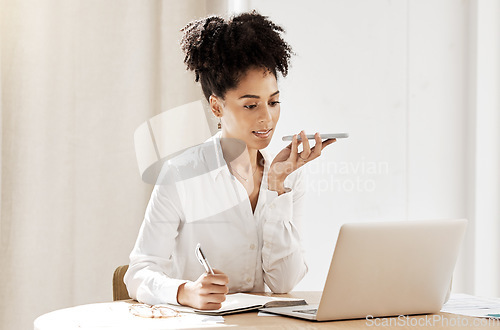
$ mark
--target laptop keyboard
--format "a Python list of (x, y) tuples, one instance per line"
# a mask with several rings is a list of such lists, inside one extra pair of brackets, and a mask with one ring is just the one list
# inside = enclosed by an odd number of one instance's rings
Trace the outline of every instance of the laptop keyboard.
[(306, 309), (304, 310), (294, 310), (293, 312), (303, 313), (308, 314), (313, 314), (313, 315), (317, 313), (317, 309)]

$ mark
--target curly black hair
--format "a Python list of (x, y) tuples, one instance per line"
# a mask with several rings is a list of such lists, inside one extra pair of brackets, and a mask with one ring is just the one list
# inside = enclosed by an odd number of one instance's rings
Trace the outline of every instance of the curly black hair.
[(188, 70), (195, 71), (195, 82), (200, 81), (204, 95), (208, 99), (212, 95), (224, 98), (227, 91), (236, 87), (241, 77), (251, 68), (260, 67), (275, 75), (278, 71), (285, 77), (288, 72), (290, 58), (293, 53), (291, 48), (281, 37), (284, 29), (255, 11), (234, 16), (227, 20), (217, 16), (211, 16), (188, 23), (181, 31), (184, 33), (180, 43), (185, 56), (184, 61)]

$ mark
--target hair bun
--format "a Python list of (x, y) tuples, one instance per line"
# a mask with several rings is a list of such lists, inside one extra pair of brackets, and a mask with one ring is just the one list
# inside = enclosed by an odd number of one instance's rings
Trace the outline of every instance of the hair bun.
[(266, 16), (261, 15), (255, 11), (235, 15), (226, 20), (217, 16), (212, 16), (189, 23), (180, 31), (184, 32), (181, 42), (181, 48), (185, 55), (184, 62), (189, 70), (194, 71), (196, 81), (200, 81), (203, 92), (207, 100), (213, 95), (223, 97), (228, 90), (236, 87), (239, 81), (248, 70), (254, 68), (260, 68), (272, 73), (276, 78), (278, 72), (284, 76), (288, 74), (289, 61), (292, 54), (291, 48), (282, 37), (284, 29), (274, 23)]
[(193, 21), (188, 24), (181, 30), (184, 34), (181, 40), (181, 48), (185, 55), (184, 61), (188, 69), (196, 72), (196, 81), (198, 81), (199, 75), (199, 71), (211, 67), (215, 55), (213, 51), (220, 35), (222, 31), (227, 24), (224, 19), (218, 16), (210, 16), (202, 19)]

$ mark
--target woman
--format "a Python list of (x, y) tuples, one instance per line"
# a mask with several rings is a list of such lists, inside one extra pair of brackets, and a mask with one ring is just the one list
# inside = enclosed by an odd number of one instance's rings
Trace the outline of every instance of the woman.
[[(214, 16), (189, 23), (183, 30), (184, 34), (181, 43), (188, 69), (194, 71), (214, 115), (219, 118), (220, 131), (203, 145), (194, 147), (164, 165), (161, 183), (154, 188), (136, 244), (130, 256), (130, 266), (124, 279), (131, 297), (148, 304), (177, 303), (200, 309), (219, 309), (228, 292), (263, 292), (266, 284), (273, 292), (289, 292), (307, 272), (297, 228), (303, 214), (304, 190), (300, 167), (319, 156), (323, 148), (336, 140), (322, 141), (319, 133), (315, 135), (316, 145), (311, 148), (303, 130), (300, 134), (302, 143), (294, 136), (293, 141), (273, 159), (263, 150), (270, 142), (280, 115), (279, 90), (277, 84), (277, 71), (286, 77), (292, 48), (280, 37), (283, 29), (257, 13), (252, 12), (238, 15), (229, 20)], [(216, 268), (215, 275), (204, 273), (193, 252), (199, 241), (212, 266)], [(297, 149), (302, 144), (302, 153)]]

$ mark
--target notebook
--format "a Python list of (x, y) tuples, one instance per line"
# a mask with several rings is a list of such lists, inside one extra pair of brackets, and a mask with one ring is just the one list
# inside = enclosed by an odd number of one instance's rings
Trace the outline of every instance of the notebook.
[(216, 310), (199, 310), (185, 306), (175, 305), (169, 305), (167, 306), (180, 312), (187, 312), (208, 315), (215, 315), (220, 316), (237, 313), (254, 310), (258, 310), (259, 308), (292, 306), (307, 305), (307, 302), (303, 299), (289, 298), (265, 296), (261, 296), (241, 293), (237, 293), (233, 294), (228, 294), (220, 309)]
[(467, 219), (453, 220), (412, 221), (344, 224), (340, 230), (322, 295), (319, 305), (269, 308), (262, 308), (261, 311), (316, 321), (322, 321), (417, 314), (438, 313), (442, 307), (449, 293), (454, 268), (465, 232)]

